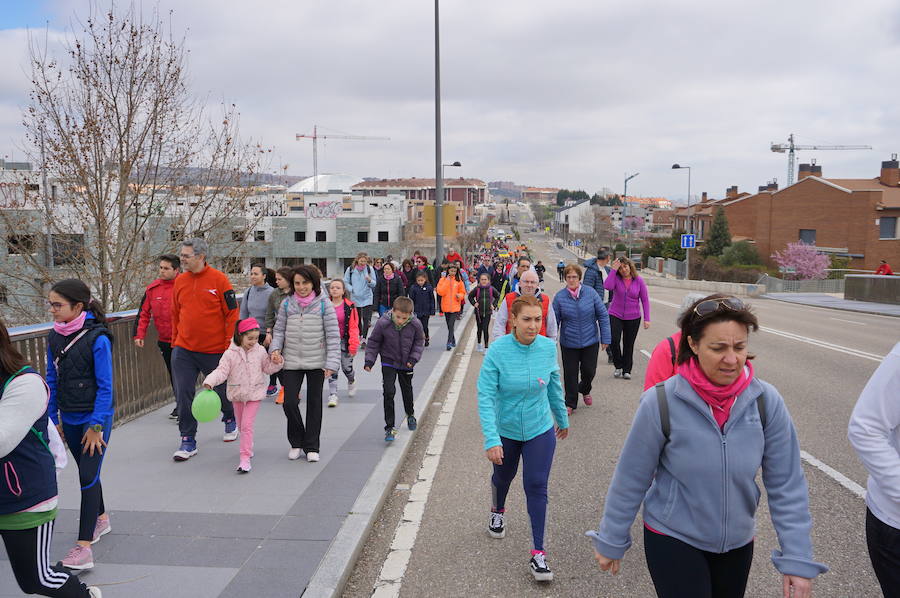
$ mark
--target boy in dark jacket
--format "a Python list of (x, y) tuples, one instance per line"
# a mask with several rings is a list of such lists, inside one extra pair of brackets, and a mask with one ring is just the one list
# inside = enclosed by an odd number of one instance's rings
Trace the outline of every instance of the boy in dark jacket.
[(434, 288), (425, 271), (419, 271), (416, 275), (414, 284), (408, 289), (408, 296), (413, 302), (413, 310), (416, 317), (420, 322), (422, 326), (424, 335), (424, 346), (429, 346), (429, 328), (428, 326), (430, 317), (435, 314), (436, 305), (435, 301)]
[(385, 314), (378, 320), (370, 334), (366, 350), (364, 369), (370, 372), (379, 354), (381, 358), (385, 423), (385, 441), (390, 442), (396, 438), (394, 399), (396, 392), (395, 381), (399, 381), (409, 431), (414, 431), (418, 425), (414, 413), (412, 379), (414, 367), (421, 357), (424, 345), (424, 333), (420, 321), (413, 317), (413, 301), (407, 297), (397, 297), (393, 303), (393, 309)]

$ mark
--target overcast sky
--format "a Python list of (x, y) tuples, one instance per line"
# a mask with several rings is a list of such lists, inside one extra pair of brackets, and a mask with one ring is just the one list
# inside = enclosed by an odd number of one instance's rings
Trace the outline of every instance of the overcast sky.
[[(670, 170), (674, 162), (692, 166), (692, 192), (721, 197), (730, 184), (753, 190), (773, 178), (786, 182), (787, 156), (770, 152), (769, 143), (783, 141), (793, 132), (802, 144), (869, 144), (873, 151), (800, 151), (798, 163), (816, 158), (827, 178), (875, 177), (882, 161), (900, 150), (898, 66), (900, 62), (900, 4), (895, 0), (758, 0), (754, 2), (613, 0), (591, 2), (584, 0), (443, 0), (441, 7), (444, 162), (461, 161), (464, 167), (446, 173), (529, 185), (621, 191), (624, 172), (641, 174), (629, 183), (629, 194), (683, 198), (687, 190), (687, 172)], [(294, 133), (311, 132), (315, 123), (333, 132), (390, 137), (390, 141), (329, 141), (320, 146), (319, 171), (383, 177), (434, 177), (433, 3), (428, 0), (255, 0), (160, 0), (161, 13), (171, 9), (175, 32), (186, 36), (191, 88), (197, 94), (236, 103), (242, 114), (241, 131), (271, 147), (291, 175), (312, 174), (311, 142), (294, 140)], [(21, 157), (21, 111), (27, 103), (26, 28), (64, 33), (75, 14), (84, 15), (85, 0), (0, 0), (0, 156)]]

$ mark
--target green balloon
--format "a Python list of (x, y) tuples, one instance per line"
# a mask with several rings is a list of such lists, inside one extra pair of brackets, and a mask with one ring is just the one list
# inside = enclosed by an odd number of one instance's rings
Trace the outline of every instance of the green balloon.
[(214, 390), (204, 389), (195, 396), (192, 403), (191, 410), (193, 415), (198, 422), (210, 422), (217, 418), (221, 410), (221, 401), (219, 396)]

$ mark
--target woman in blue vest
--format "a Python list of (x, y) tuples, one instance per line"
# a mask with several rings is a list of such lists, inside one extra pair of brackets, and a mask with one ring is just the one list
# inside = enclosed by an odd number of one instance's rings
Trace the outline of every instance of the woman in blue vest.
[(611, 332), (608, 312), (599, 294), (591, 287), (581, 284), (582, 270), (579, 265), (571, 264), (564, 268), (565, 287), (557, 292), (553, 300), (553, 309), (560, 328), (559, 337), (562, 359), (565, 400), (570, 416), (578, 406), (578, 393), (582, 394), (585, 405), (592, 405), (591, 387), (596, 370), (599, 351), (601, 347), (605, 350), (611, 341)]
[(47, 388), (37, 371), (33, 370), (12, 343), (5, 325), (0, 321), (0, 423), (0, 468), (7, 474), (0, 485), (0, 531), (13, 572), (21, 590), (28, 594), (80, 598), (101, 596), (99, 589), (86, 587), (77, 577), (51, 567), (49, 552), (57, 509), (57, 488), (54, 457), (48, 444)]
[(62, 565), (73, 570), (91, 569), (94, 565), (91, 545), (111, 530), (103, 499), (100, 472), (113, 421), (113, 388), (112, 337), (106, 326), (104, 311), (85, 283), (76, 279), (65, 279), (54, 284), (48, 296), (50, 312), (54, 320), (53, 328), (48, 337), (47, 382), (50, 389), (49, 416), (68, 446), (78, 467), (81, 490), (80, 522), (77, 542), (62, 561)]

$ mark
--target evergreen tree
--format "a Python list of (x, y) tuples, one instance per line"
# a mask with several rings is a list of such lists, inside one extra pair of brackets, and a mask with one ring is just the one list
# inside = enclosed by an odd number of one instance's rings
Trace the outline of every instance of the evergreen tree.
[(731, 237), (726, 216), (723, 208), (719, 206), (716, 211), (708, 239), (705, 243), (701, 252), (704, 257), (720, 256), (723, 252), (731, 243)]

